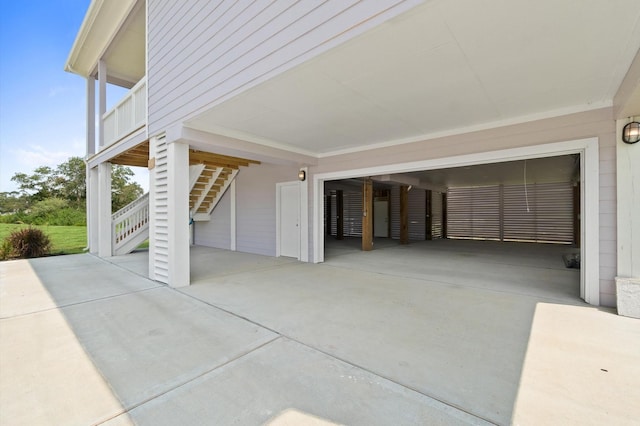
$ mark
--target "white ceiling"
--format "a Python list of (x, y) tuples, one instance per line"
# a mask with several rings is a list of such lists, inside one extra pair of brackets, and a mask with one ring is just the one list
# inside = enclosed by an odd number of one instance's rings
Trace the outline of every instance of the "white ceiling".
[(146, 39), (145, 34), (146, 30), (144, 2), (141, 2), (134, 11), (128, 18), (128, 22), (124, 24), (121, 30), (116, 37), (105, 56), (109, 77), (117, 81), (121, 79), (125, 87), (132, 87), (146, 75), (146, 67), (145, 63), (146, 59)]
[(187, 123), (189, 127), (260, 143), (283, 145), (319, 155), (372, 144), (408, 140), (461, 130), (610, 106), (614, 95), (640, 45), (640, 1), (636, 0), (432, 0), (287, 72), (211, 109)]
[(407, 173), (407, 176), (419, 178), (420, 184), (446, 188), (451, 187), (478, 186), (503, 184), (506, 185), (515, 185), (527, 183), (539, 183), (570, 182), (579, 179), (579, 156), (574, 155), (561, 156), (497, 163)]

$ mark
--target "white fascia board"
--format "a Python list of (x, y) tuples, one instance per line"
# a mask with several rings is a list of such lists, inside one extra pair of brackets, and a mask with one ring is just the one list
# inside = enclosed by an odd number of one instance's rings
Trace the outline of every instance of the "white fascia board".
[(87, 158), (87, 163), (90, 168), (94, 167), (101, 163), (106, 162), (115, 157), (147, 140), (146, 127), (143, 127), (127, 137), (125, 140), (113, 144), (93, 155)]
[(94, 71), (98, 63), (119, 31), (136, 4), (136, 0), (120, 0), (116, 1), (92, 0), (65, 64), (64, 70), (85, 77), (90, 76)]
[(214, 150), (219, 154), (252, 159), (277, 164), (284, 164), (306, 165), (310, 166), (317, 165), (317, 158), (313, 156), (294, 152), (283, 149), (271, 147), (225, 136), (211, 133), (190, 128), (180, 125), (176, 125), (166, 130), (168, 143), (183, 141), (188, 143), (191, 147), (208, 151)]

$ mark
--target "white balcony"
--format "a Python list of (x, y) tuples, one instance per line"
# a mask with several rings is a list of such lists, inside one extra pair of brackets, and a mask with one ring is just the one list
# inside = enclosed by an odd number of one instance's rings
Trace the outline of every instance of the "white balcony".
[(102, 124), (104, 127), (104, 144), (101, 148), (101, 150), (123, 139), (129, 135), (146, 126), (147, 94), (146, 77), (144, 77), (132, 88), (114, 108), (104, 114), (102, 118)]

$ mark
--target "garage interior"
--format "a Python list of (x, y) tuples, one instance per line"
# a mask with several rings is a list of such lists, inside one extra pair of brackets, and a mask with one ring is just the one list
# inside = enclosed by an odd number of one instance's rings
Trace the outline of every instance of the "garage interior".
[[(329, 181), (324, 183), (325, 211), (325, 262), (386, 273), (475, 287), (518, 293), (575, 303), (580, 301), (580, 154), (566, 155), (442, 169)], [(367, 210), (365, 206), (367, 193), (372, 198), (369, 236), (367, 230)]]

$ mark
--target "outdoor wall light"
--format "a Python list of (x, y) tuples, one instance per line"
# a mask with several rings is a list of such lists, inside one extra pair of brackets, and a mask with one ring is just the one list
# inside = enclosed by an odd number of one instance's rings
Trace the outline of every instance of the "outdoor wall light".
[(640, 141), (640, 122), (633, 121), (627, 124), (623, 127), (622, 136), (622, 141), (628, 144), (633, 144)]
[(305, 181), (306, 179), (306, 174), (305, 170), (300, 170), (298, 174), (298, 179), (301, 181)]

